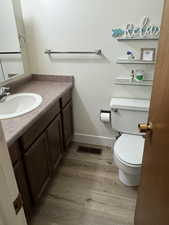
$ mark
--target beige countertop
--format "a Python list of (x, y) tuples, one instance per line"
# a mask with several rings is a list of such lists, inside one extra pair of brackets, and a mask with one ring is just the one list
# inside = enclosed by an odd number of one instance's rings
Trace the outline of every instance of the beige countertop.
[(49, 77), (49, 81), (46, 76), (44, 80), (40, 78), (45, 76), (40, 76), (38, 75), (36, 80), (36, 76), (23, 84), (15, 90), (15, 93), (34, 93), (38, 94), (42, 96), (43, 100), (42, 104), (39, 107), (32, 111), (22, 116), (10, 119), (2, 120), (2, 125), (4, 132), (5, 138), (8, 145), (9, 146), (13, 144), (29, 127), (31, 127), (34, 122), (43, 114), (48, 110), (48, 108), (52, 106), (65, 92), (73, 87), (73, 77), (66, 79), (61, 79), (59, 82), (59, 77), (57, 77), (55, 81), (55, 79), (50, 79), (50, 75)]

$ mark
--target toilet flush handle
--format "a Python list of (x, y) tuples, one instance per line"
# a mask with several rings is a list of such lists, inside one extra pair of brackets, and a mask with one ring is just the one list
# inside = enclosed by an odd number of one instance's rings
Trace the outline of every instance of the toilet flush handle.
[(115, 113), (119, 112), (118, 111), (118, 109), (116, 108), (112, 108), (112, 111)]

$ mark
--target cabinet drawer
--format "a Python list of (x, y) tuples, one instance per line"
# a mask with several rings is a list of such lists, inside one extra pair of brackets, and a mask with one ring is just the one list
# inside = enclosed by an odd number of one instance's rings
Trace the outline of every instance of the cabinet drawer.
[(69, 89), (62, 97), (61, 104), (63, 109), (65, 107), (68, 102), (72, 99), (72, 89)]
[(31, 128), (29, 128), (27, 132), (22, 136), (21, 141), (25, 152), (32, 144), (41, 134), (47, 127), (51, 121), (55, 118), (58, 113), (59, 115), (60, 110), (59, 99), (55, 104), (55, 106), (53, 106), (46, 112), (45, 113), (41, 118), (37, 120)]
[(16, 142), (10, 147), (9, 148), (9, 152), (13, 166), (20, 158), (20, 147), (18, 142)]

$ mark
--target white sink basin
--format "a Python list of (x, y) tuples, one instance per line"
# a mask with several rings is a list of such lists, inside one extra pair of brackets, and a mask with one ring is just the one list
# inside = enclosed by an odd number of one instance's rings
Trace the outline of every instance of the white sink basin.
[(22, 93), (20, 94), (16, 94), (8, 96), (4, 102), (0, 102), (0, 119), (7, 119), (17, 117), (29, 112), (33, 110), (39, 106), (42, 102), (42, 97), (39, 95), (31, 93)]

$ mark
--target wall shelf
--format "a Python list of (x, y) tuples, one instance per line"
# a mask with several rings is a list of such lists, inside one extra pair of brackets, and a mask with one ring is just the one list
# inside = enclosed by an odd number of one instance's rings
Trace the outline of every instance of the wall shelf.
[(122, 85), (135, 86), (152, 86), (152, 81), (144, 81), (136, 82), (138, 81), (124, 82), (120, 82), (116, 81), (114, 84), (118, 85)]
[(118, 41), (157, 41), (160, 39), (158, 38), (128, 38), (120, 37), (122, 38), (117, 38)]
[(136, 60), (132, 60), (122, 59), (118, 59), (117, 62), (117, 64), (153, 64), (157, 63), (154, 61), (150, 61)]
[(152, 80), (136, 81), (131, 81), (131, 78), (129, 77), (117, 77), (115, 80), (114, 84), (118, 85), (122, 85), (135, 86), (152, 86), (153, 81)]

